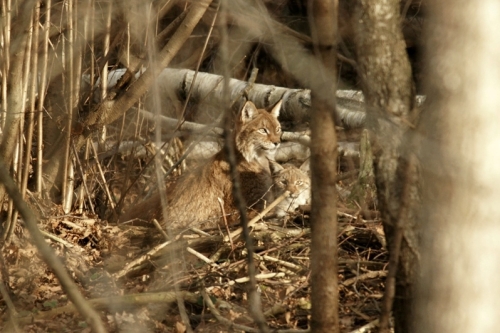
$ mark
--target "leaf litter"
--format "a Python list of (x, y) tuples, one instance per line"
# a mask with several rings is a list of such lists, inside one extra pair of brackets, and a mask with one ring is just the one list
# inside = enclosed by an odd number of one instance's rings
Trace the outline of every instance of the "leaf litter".
[[(248, 311), (246, 247), (241, 239), (235, 239), (232, 246), (223, 240), (226, 230), (209, 230), (209, 237), (198, 234), (184, 235), (167, 243), (153, 226), (135, 225), (114, 225), (89, 213), (64, 215), (57, 206), (53, 206), (45, 219), (41, 219), (40, 228), (54, 237), (46, 238), (66, 267), (84, 295), (100, 313), (109, 332), (186, 332), (186, 327), (181, 317), (177, 301), (183, 299), (190, 326), (197, 332), (224, 332), (232, 330), (204, 305), (202, 289), (208, 294), (221, 316), (238, 327), (257, 328)], [(310, 288), (310, 226), (307, 206), (301, 211), (282, 219), (257, 224), (252, 232), (255, 250), (255, 261), (259, 291), (268, 325), (275, 330), (308, 329), (311, 311)], [(339, 318), (342, 332), (349, 332), (378, 319), (386, 272), (387, 256), (381, 222), (376, 211), (372, 209), (368, 215), (340, 197), (338, 204), (338, 242)], [(90, 332), (89, 328), (70, 303), (55, 276), (48, 268), (29, 241), (29, 236), (17, 231), (11, 243), (3, 248), (2, 276), (17, 311), (16, 322), (21, 331), (30, 332), (64, 331), (69, 332)], [(10, 325), (5, 304), (2, 302), (3, 315), (1, 327)], [(340, 184), (344, 190), (350, 188), (349, 180), (343, 180)]]

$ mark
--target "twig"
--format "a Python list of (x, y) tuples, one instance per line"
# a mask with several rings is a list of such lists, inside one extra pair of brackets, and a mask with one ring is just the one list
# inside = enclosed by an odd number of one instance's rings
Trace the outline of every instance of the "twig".
[(188, 252), (194, 255), (198, 258), (207, 263), (213, 266), (218, 267), (218, 265), (213, 261), (202, 254), (195, 250), (190, 247), (187, 247), (187, 252)]
[(134, 260), (128, 264), (121, 270), (113, 275), (115, 279), (119, 279), (123, 277), (127, 274), (136, 266), (137, 266), (146, 261), (153, 255), (165, 247), (173, 243), (173, 241), (167, 241), (163, 243), (156, 246), (145, 254)]
[(230, 247), (226, 244), (222, 244), (222, 246), (219, 246), (219, 247), (215, 253), (211, 255), (210, 259), (215, 262), (219, 260), (221, 256), (226, 250), (233, 251), (233, 249), (229, 248)]
[(359, 281), (370, 279), (374, 279), (379, 277), (383, 277), (387, 276), (387, 271), (383, 270), (385, 271), (371, 271), (352, 278), (344, 281), (341, 283), (345, 286), (348, 286), (353, 284)]
[(67, 221), (68, 220), (63, 220), (59, 223), (64, 224), (69, 227), (80, 232), (84, 232), (86, 229), (86, 227), (84, 227), (73, 222)]
[(159, 223), (156, 219), (153, 219), (152, 221), (155, 226), (160, 232), (166, 241), (168, 241), (170, 239), (166, 232), (163, 229)]
[[(285, 275), (286, 274), (281, 272), (279, 273), (269, 273), (257, 274), (255, 275), (255, 279), (259, 280), (263, 280), (271, 278), (280, 277), (284, 277)], [(250, 278), (248, 277), (244, 277), (233, 280), (237, 283), (245, 283), (250, 281)]]
[(273, 262), (281, 265), (294, 270), (299, 271), (303, 269), (303, 268), (295, 264), (282, 260), (266, 255), (260, 256), (262, 255), (254, 254), (255, 257), (260, 259)]
[(223, 220), (224, 220), (224, 224), (226, 228), (227, 233), (229, 236), (229, 240), (232, 251), (234, 251), (234, 245), (232, 239), (232, 237), (230, 237), (230, 233), (231, 235), (227, 221), (223, 200), (219, 197), (217, 198), (221, 208)]
[(46, 237), (60, 243), (69, 248), (73, 248), (74, 246), (74, 245), (54, 235), (43, 230), (40, 230), (40, 233)]
[[(248, 228), (252, 227), (254, 224), (262, 218), (272, 209), (291, 194), (290, 193), (289, 191), (285, 191), (285, 193), (284, 193), (276, 199), (269, 205), (260, 213), (250, 221), (248, 223)], [(230, 232), (229, 236), (224, 237), (224, 241), (229, 241), (238, 236), (243, 232), (243, 229), (244, 228), (240, 227), (231, 233)]]
[(202, 236), (210, 237), (211, 235), (208, 233), (195, 227), (191, 227), (190, 230)]
[[(363, 260), (354, 260), (348, 259), (346, 260), (339, 260), (339, 265), (377, 265), (384, 266), (388, 263), (375, 261)], [(293, 257), (291, 258), (297, 259), (297, 257)], [(309, 258), (305, 258), (302, 260), (306, 260)]]

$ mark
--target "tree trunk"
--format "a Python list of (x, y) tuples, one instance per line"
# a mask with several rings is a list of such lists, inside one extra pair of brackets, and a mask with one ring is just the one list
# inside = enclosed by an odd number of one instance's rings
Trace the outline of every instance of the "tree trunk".
[[(31, 8), (26, 4), (21, 8), (27, 8), (28, 13), (13, 11), (13, 13), (17, 13), (19, 17), (26, 19), (26, 22), (14, 23), (10, 30), (12, 40), (10, 50), (4, 50), (4, 52), (8, 52), (11, 60), (7, 75), (7, 94), (5, 123), (1, 137), (0, 150), (1, 157), (7, 165), (11, 165), (14, 152), (18, 140), (20, 128), (20, 124), (24, 111), (25, 103), (23, 100), (23, 89), (24, 85), (23, 78), (23, 65), (25, 61), (26, 48), (30, 40), (29, 31)], [(4, 187), (0, 185), (0, 203), (3, 202), (5, 191)], [(34, 5), (30, 1), (29, 4)]]
[(62, 168), (64, 165), (64, 149), (60, 149), (66, 144), (65, 139), (68, 129), (64, 126), (67, 122), (68, 115), (64, 103), (65, 99), (62, 84), (63, 80), (61, 75), (52, 80), (49, 86), (45, 100), (46, 102), (46, 115), (44, 118), (44, 159), (46, 160), (43, 165), (43, 176), (46, 190), (50, 198), (55, 202), (60, 202), (60, 196), (62, 192), (62, 185), (63, 175)]
[[(418, 112), (414, 105), (414, 90), (410, 67), (400, 26), (399, 0), (382, 1), (376, 0), (358, 0), (355, 9), (355, 18), (358, 23), (355, 40), (358, 68), (364, 94), (367, 112), (366, 126), (374, 135), (374, 162), (378, 199), (390, 254), (389, 274), (386, 283), (386, 291), (381, 319), (381, 329), (385, 332), (388, 328), (389, 316), (393, 299), (394, 305), (393, 310), (396, 332), (409, 332), (409, 321), (412, 316), (413, 287), (417, 271), (417, 253), (415, 247), (418, 243), (414, 216), (418, 203), (418, 177), (411, 146), (414, 123)], [(395, 277), (397, 282), (394, 287)]]
[(335, 98), (332, 98), (336, 89), (336, 51), (337, 17), (338, 2), (334, 0), (315, 0), (310, 2), (309, 11), (309, 18), (318, 62), (322, 62), (326, 69), (318, 79), (323, 86), (331, 89), (329, 95), (323, 94), (319, 91), (313, 90), (311, 126), (311, 158), (312, 190), (311, 225), (312, 230), (311, 241), (311, 297), (312, 309), (310, 326), (312, 332), (339, 332), (338, 307), (338, 289), (337, 268), (338, 264), (337, 237), (336, 177), (337, 145), (337, 139), (335, 129)]
[(499, 308), (500, 286), (497, 281), (500, 274), (500, 225), (498, 220), (500, 215), (500, 173), (498, 148), (500, 144), (500, 96), (497, 91), (500, 84), (499, 62), (500, 56), (500, 4), (493, 0), (474, 2), (461, 0), (429, 2), (429, 23), (427, 27), (428, 47), (428, 112), (424, 113), (422, 119), (422, 131), (425, 140), (422, 145), (422, 172), (425, 189), (423, 193), (424, 214), (420, 222), (424, 229), (422, 244), (422, 278), (419, 285), (418, 316), (413, 332), (464, 332), (473, 333), (498, 331), (500, 326)]

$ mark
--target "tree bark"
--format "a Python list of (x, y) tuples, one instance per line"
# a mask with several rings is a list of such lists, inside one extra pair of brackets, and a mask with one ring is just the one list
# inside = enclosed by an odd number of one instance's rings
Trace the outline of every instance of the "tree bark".
[(420, 222), (422, 226), (422, 278), (419, 284), (418, 317), (413, 332), (468, 332), (473, 333), (498, 331), (500, 324), (499, 310), (500, 287), (496, 280), (500, 274), (500, 225), (498, 219), (500, 215), (500, 174), (498, 148), (500, 144), (500, 96), (497, 92), (500, 82), (499, 62), (500, 56), (500, 4), (493, 0), (474, 2), (461, 0), (429, 2), (429, 24), (426, 28), (428, 70), (427, 74), (428, 112), (423, 113), (421, 130), (424, 140), (422, 144), (422, 175), (425, 186), (423, 194), (424, 212)]
[(331, 98), (336, 90), (336, 47), (338, 2), (334, 0), (315, 0), (310, 2), (309, 11), (309, 17), (316, 54), (327, 70), (317, 78), (326, 91), (330, 90), (330, 94), (325, 94), (320, 91), (313, 90), (311, 126), (311, 157), (312, 191), (311, 226), (312, 230), (311, 241), (311, 297), (312, 309), (310, 326), (312, 332), (339, 332), (338, 307), (338, 287), (337, 270), (338, 262), (337, 239), (337, 209), (336, 205), (337, 197), (336, 184), (337, 139), (335, 129), (335, 98)]
[(410, 320), (413, 316), (411, 302), (414, 296), (414, 283), (418, 269), (418, 255), (416, 248), (418, 242), (415, 221), (415, 213), (419, 202), (417, 165), (412, 150), (413, 133), (412, 129), (417, 119), (418, 109), (414, 107), (415, 96), (410, 67), (400, 26), (399, 0), (380, 1), (376, 0), (358, 0), (355, 7), (357, 27), (355, 42), (356, 46), (358, 70), (361, 80), (367, 111), (366, 127), (374, 134), (374, 165), (380, 210), (389, 247), (390, 257), (389, 273), (387, 279), (381, 319), (381, 331), (388, 331), (391, 306), (394, 314), (396, 332), (409, 332)]

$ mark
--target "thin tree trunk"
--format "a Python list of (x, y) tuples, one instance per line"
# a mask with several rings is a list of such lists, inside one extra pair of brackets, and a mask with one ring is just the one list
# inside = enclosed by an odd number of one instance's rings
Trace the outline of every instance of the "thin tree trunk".
[(318, 79), (322, 85), (330, 89), (330, 94), (326, 95), (319, 91), (313, 90), (311, 129), (311, 171), (312, 175), (311, 240), (311, 300), (312, 304), (311, 325), (311, 332), (339, 332), (338, 312), (337, 247), (337, 214), (336, 199), (337, 193), (335, 185), (336, 181), (337, 141), (335, 129), (335, 98), (333, 98), (336, 88), (336, 51), (337, 17), (338, 2), (334, 0), (316, 0), (309, 3), (309, 19), (314, 43), (315, 51), (327, 70)]
[(42, 68), (41, 68), (39, 89), (38, 93), (37, 116), (37, 151), (36, 174), (36, 190), (38, 193), (42, 193), (43, 183), (42, 175), (43, 171), (43, 145), (43, 129), (44, 131), (43, 122), (44, 116), (43, 112), (46, 93), (48, 70), (48, 56), (50, 21), (52, 1), (51, 0), (47, 0), (45, 4), (46, 5), (45, 16), (46, 21), (44, 26), (43, 49)]
[(427, 28), (428, 45), (427, 50), (428, 70), (427, 75), (428, 111), (423, 114), (421, 132), (425, 135), (422, 147), (422, 173), (425, 186), (423, 201), (425, 210), (420, 222), (423, 226), (422, 257), (422, 278), (419, 285), (418, 316), (413, 332), (438, 333), (465, 332), (474, 333), (499, 331), (500, 323), (499, 311), (500, 287), (497, 280), (500, 273), (500, 204), (500, 174), (498, 149), (500, 145), (500, 96), (497, 91), (500, 84), (499, 60), (500, 56), (500, 3), (494, 0), (477, 1), (449, 1), (429, 2), (429, 24)]
[(70, 211), (72, 206), (73, 192), (73, 182), (70, 177), (73, 173), (73, 165), (70, 151), (71, 141), (71, 128), (73, 128), (75, 116), (75, 108), (78, 94), (75, 90), (75, 72), (74, 63), (75, 59), (74, 34), (74, 20), (73, 15), (74, 5), (73, 0), (67, 0), (66, 5), (67, 33), (67, 42), (65, 51), (68, 57), (67, 67), (67, 79), (69, 82), (69, 91), (67, 94), (67, 98), (68, 102), (66, 106), (67, 114), (68, 114), (65, 127), (66, 129), (64, 139), (64, 157), (62, 169), (62, 206), (63, 210), (67, 215)]
[[(2, 139), (0, 145), (0, 153), (2, 158), (7, 164), (11, 164), (14, 152), (19, 136), (20, 122), (24, 112), (23, 89), (23, 67), (27, 44), (30, 39), (29, 36), (30, 32), (27, 30), (17, 37), (18, 46), (10, 56), (10, 63), (9, 71), (7, 75), (7, 111), (5, 119), (5, 125), (3, 129)], [(0, 184), (0, 202), (2, 202), (5, 194), (5, 189)]]
[[(26, 146), (24, 160), (24, 167), (22, 172), (21, 192), (24, 198), (27, 187), (30, 167), (33, 136), (34, 130), (35, 108), (37, 88), (37, 75), (33, 75), (29, 78), (31, 84), (29, 88), (30, 94), (29, 100), (30, 104), (29, 113), (27, 117), (27, 121)], [(40, 3), (37, 3), (34, 12), (34, 23), (33, 27), (34, 31), (33, 34), (31, 63), (32, 73), (38, 73), (38, 55), (39, 33)]]

